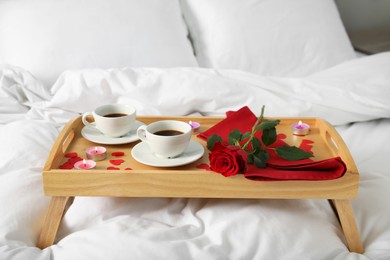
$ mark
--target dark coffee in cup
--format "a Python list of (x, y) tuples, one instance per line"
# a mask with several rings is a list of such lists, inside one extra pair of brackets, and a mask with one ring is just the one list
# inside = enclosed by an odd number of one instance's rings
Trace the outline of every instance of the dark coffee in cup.
[(148, 125), (144, 125), (140, 126), (137, 130), (137, 134), (140, 139), (148, 145), (151, 151), (156, 157), (166, 159), (174, 158), (181, 155), (185, 151), (189, 144), (191, 139), (192, 133), (192, 129), (189, 123), (181, 121), (175, 120), (160, 120), (152, 123)]
[[(104, 135), (111, 138), (119, 138), (124, 135), (128, 133), (131, 129), (133, 124), (136, 120), (136, 112), (135, 108), (129, 105), (125, 104), (106, 104), (108, 105), (103, 105), (96, 108), (91, 112), (85, 112), (82, 117), (82, 121), (85, 126), (96, 129)], [(94, 123), (88, 122), (87, 117), (92, 115), (94, 119)]]
[(109, 113), (111, 114), (104, 115), (104, 117), (115, 118), (116, 117), (120, 117), (127, 116), (127, 114), (121, 113)]
[(184, 132), (176, 130), (160, 130), (162, 131), (158, 131), (154, 133), (155, 135), (164, 136), (172, 136), (184, 134)]

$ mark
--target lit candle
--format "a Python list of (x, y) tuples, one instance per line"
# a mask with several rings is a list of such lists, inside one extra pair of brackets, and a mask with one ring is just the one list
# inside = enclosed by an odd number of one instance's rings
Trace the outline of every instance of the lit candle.
[(83, 170), (87, 170), (95, 168), (96, 164), (97, 163), (92, 160), (87, 160), (83, 159), (82, 161), (79, 161), (74, 164), (74, 168), (76, 169)]
[(107, 151), (105, 147), (99, 146), (95, 146), (97, 147), (90, 147), (86, 149), (86, 157), (91, 160), (97, 161), (104, 160), (106, 157), (106, 153)]
[(310, 129), (310, 126), (308, 124), (304, 123), (302, 123), (302, 121), (297, 122), (299, 123), (295, 123), (291, 125), (292, 131), (293, 131), (293, 135), (302, 136), (303, 136), (307, 135)]
[(189, 123), (192, 128), (193, 132), (197, 132), (199, 130), (200, 126), (201, 125), (197, 122), (195, 122), (189, 121)]

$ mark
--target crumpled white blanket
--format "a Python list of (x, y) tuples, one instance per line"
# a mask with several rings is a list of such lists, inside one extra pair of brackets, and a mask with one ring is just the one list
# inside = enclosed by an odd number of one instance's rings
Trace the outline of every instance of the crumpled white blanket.
[[(38, 84), (25, 84), (28, 88), (21, 88), (19, 82), (3, 84), (0, 97), (6, 95), (12, 98), (6, 102), (19, 102), (32, 106), (30, 113), (32, 119), (42, 118), (63, 124), (79, 113), (90, 111), (102, 104), (119, 102), (132, 104), (137, 108), (138, 114), (173, 115), (186, 115), (196, 112), (206, 115), (222, 114), (230, 109), (237, 109), (247, 104), (254, 112), (259, 112), (262, 105), (266, 106), (267, 116), (314, 117), (325, 118), (333, 124), (338, 125), (354, 122), (390, 117), (390, 52), (352, 60), (304, 78), (289, 78), (265, 77), (240, 71), (203, 69), (198, 68), (150, 69), (137, 69), (131, 68), (104, 70), (96, 69), (64, 72), (51, 88), (43, 88)], [(18, 76), (17, 80), (28, 83), (29, 75)], [(0, 79), (7, 82), (7, 73), (3, 70)], [(5, 110), (2, 104), (0, 112)]]
[[(136, 69), (88, 70), (64, 72), (53, 87), (44, 86), (26, 71), (8, 66), (0, 68), (0, 201), (1, 205), (0, 224), (0, 259), (248, 259), (390, 259), (390, 205), (387, 201), (390, 196), (390, 174), (386, 163), (390, 155), (390, 75), (390, 52), (353, 60), (305, 78), (271, 78), (238, 71), (181, 68), (169, 69)], [(362, 255), (348, 252), (337, 218), (325, 200), (247, 200), (131, 198), (102, 198), (78, 197), (65, 216), (58, 234), (57, 244), (43, 250), (35, 248), (49, 199), (43, 193), (40, 173), (61, 127), (70, 119), (82, 112), (90, 111), (101, 103), (130, 103), (136, 106), (138, 114), (183, 115), (198, 113), (205, 115), (218, 115), (247, 105), (257, 113), (262, 105), (266, 105), (266, 116), (316, 116), (324, 118), (336, 125), (352, 153), (361, 175), (358, 199), (351, 201), (366, 252)]]

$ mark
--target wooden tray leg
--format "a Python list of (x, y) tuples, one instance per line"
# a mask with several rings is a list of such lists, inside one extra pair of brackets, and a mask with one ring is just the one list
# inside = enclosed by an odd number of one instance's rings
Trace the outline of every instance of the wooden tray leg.
[(351, 252), (362, 253), (365, 251), (361, 242), (359, 233), (353, 212), (351, 204), (348, 200), (329, 200), (335, 211), (338, 217), (343, 231), (346, 239), (348, 248)]
[(53, 245), (60, 223), (63, 217), (67, 210), (71, 205), (73, 203), (74, 197), (52, 197), (47, 211), (44, 220), (39, 240), (38, 245), (39, 248), (43, 249), (49, 246)]

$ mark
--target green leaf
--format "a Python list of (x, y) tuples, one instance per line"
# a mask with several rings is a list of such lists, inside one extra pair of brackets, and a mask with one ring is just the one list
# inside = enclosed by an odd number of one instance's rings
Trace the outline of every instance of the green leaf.
[(249, 137), (251, 133), (249, 132), (244, 133), (241, 137), (241, 140), (239, 141), (244, 140)]
[(269, 129), (264, 129), (262, 135), (262, 140), (264, 144), (265, 145), (267, 146), (272, 144), (276, 141), (277, 137), (276, 128), (274, 127)]
[(267, 152), (263, 150), (258, 152), (253, 155), (254, 157), (254, 165), (258, 168), (265, 168), (266, 166), (266, 162), (269, 158), (269, 156)]
[(254, 157), (253, 154), (248, 154), (247, 164), (248, 163), (249, 164), (253, 164)]
[(256, 129), (256, 131), (269, 129), (274, 128), (280, 123), (280, 120), (264, 120), (260, 125), (256, 126), (255, 131)]
[(241, 132), (237, 129), (236, 129), (232, 131), (231, 131), (228, 137), (228, 143), (231, 145), (235, 145), (240, 141), (242, 136)]
[(216, 142), (222, 142), (222, 138), (218, 135), (214, 134), (208, 138), (207, 141), (207, 148), (211, 151), (214, 146)]
[(266, 161), (270, 158), (270, 156), (266, 150), (261, 150), (259, 151), (258, 151), (254, 154), (258, 157), (261, 158)]
[(266, 166), (266, 162), (263, 160), (255, 156), (254, 157), (254, 165), (258, 168), (265, 168)]
[(254, 152), (262, 150), (262, 146), (261, 143), (258, 138), (254, 137), (252, 140), (252, 148)]
[(312, 154), (301, 149), (295, 146), (282, 146), (277, 148), (276, 147), (275, 151), (277, 154), (279, 156), (287, 160), (291, 161), (295, 161), (309, 158), (314, 156)]

